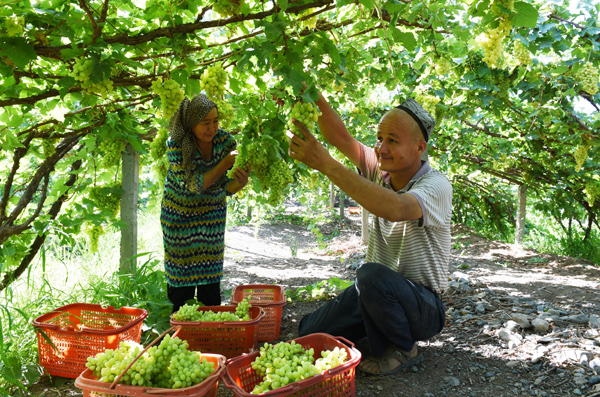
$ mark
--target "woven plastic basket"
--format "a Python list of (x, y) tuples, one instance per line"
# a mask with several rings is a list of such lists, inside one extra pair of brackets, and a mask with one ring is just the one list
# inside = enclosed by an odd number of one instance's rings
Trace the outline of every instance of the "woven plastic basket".
[[(222, 355), (206, 353), (202, 353), (201, 358), (206, 360), (215, 364), (215, 371), (209, 377), (199, 384), (190, 387), (179, 389), (174, 389), (156, 388), (144, 386), (134, 386), (121, 384), (117, 383), (120, 376), (113, 383), (99, 382), (88, 368), (75, 379), (75, 386), (83, 390), (83, 397), (114, 397), (124, 396), (143, 397), (155, 397), (159, 396), (172, 397), (217, 397), (218, 382), (225, 368), (225, 362), (226, 358)], [(173, 336), (178, 336), (179, 327), (174, 327), (166, 331), (148, 346), (144, 351), (153, 345), (167, 333), (174, 329), (177, 329)], [(133, 363), (143, 354), (141, 352)]]
[(265, 311), (265, 317), (259, 327), (258, 341), (261, 342), (275, 340), (279, 338), (283, 306), (287, 305), (285, 292), (282, 286), (276, 285), (255, 284), (253, 285), (243, 285), (237, 286), (232, 294), (231, 303), (235, 305), (241, 302), (244, 298), (249, 298), (250, 305), (262, 307)]
[(227, 360), (226, 368), (221, 377), (223, 384), (232, 391), (234, 396), (238, 397), (267, 396), (301, 396), (305, 397), (344, 396), (353, 397), (355, 393), (355, 372), (361, 358), (361, 354), (352, 343), (343, 338), (321, 333), (317, 333), (294, 339), (294, 341), (300, 344), (306, 349), (313, 348), (315, 352), (315, 359), (320, 358), (323, 351), (332, 350), (336, 347), (344, 348), (348, 355), (347, 361), (339, 366), (314, 376), (298, 382), (292, 383), (278, 389), (264, 393), (256, 394), (251, 393), (255, 386), (261, 382), (262, 378), (252, 369), (251, 364), (261, 352), (257, 352)]
[[(259, 324), (263, 320), (265, 313), (263, 309), (259, 307), (251, 307), (249, 312), (251, 321), (201, 322), (178, 321), (171, 318), (171, 326), (181, 326), (181, 330), (178, 335), (178, 337), (188, 342), (190, 350), (220, 354), (230, 358), (256, 350), (258, 342), (258, 336)], [(197, 311), (205, 311), (222, 312), (226, 311), (235, 313), (236, 306), (202, 306)]]
[(86, 369), (85, 365), (89, 356), (93, 356), (107, 349), (114, 349), (123, 341), (133, 341), (139, 343), (141, 338), (141, 329), (143, 321), (148, 315), (147, 310), (127, 307), (116, 309), (110, 306), (105, 308), (95, 304), (75, 303), (58, 308), (35, 319), (32, 323), (36, 330), (38, 337), (39, 363), (49, 375), (75, 378)]

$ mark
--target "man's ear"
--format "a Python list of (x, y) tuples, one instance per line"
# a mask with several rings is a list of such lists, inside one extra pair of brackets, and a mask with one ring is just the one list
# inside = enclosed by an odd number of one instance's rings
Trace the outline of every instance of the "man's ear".
[(425, 153), (428, 146), (427, 144), (428, 143), (423, 140), (422, 139), (419, 143), (418, 149), (420, 154), (421, 154)]

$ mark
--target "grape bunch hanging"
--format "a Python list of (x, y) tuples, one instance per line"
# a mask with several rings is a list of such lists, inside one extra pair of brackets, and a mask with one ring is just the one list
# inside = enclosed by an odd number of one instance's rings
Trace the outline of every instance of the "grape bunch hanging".
[(73, 70), (70, 75), (72, 77), (76, 80), (81, 83), (81, 87), (91, 94), (99, 94), (103, 99), (113, 92), (113, 82), (109, 79), (104, 79), (98, 83), (94, 83), (91, 81), (91, 77), (93, 69), (93, 59), (86, 59), (82, 58), (77, 58), (73, 67)]
[(181, 102), (184, 98), (184, 92), (179, 83), (172, 79), (166, 79), (163, 83), (163, 78), (159, 77), (158, 79), (152, 82), (152, 88), (155, 94), (160, 96), (161, 102), (161, 114), (163, 119), (170, 120), (177, 110)]

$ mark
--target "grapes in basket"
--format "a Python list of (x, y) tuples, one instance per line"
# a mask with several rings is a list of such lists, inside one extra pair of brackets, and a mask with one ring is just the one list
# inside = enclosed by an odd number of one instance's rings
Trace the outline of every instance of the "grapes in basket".
[(213, 312), (212, 310), (204, 311), (197, 311), (202, 306), (198, 304), (185, 304), (172, 316), (173, 320), (180, 321), (201, 322), (213, 322), (236, 321), (249, 321), (251, 320), (249, 312), (251, 305), (247, 297), (242, 300), (242, 301), (237, 304), (235, 313), (226, 311), (220, 312)]
[(330, 351), (328, 350), (321, 352), (322, 357), (315, 361), (313, 348), (306, 350), (299, 344), (294, 341), (289, 342), (282, 342), (272, 345), (267, 343), (260, 349), (260, 353), (252, 363), (251, 367), (261, 376), (263, 380), (253, 388), (252, 394), (258, 394), (267, 392), (287, 385), (288, 384), (306, 379), (343, 364), (347, 359), (347, 353), (345, 349), (341, 349), (337, 347)]
[[(188, 350), (188, 343), (177, 337), (166, 335), (158, 346), (152, 346), (133, 364), (117, 383), (135, 386), (143, 386), (176, 389), (190, 387), (201, 383), (215, 371), (214, 364), (205, 359), (201, 359), (200, 352)], [(92, 357), (89, 357), (86, 365), (100, 381), (110, 383), (125, 371), (143, 349), (141, 345), (134, 342), (121, 342), (118, 349), (109, 349)]]

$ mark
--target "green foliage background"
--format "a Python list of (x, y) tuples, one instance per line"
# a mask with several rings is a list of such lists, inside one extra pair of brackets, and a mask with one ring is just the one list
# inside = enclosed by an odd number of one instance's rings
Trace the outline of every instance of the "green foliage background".
[[(142, 183), (144, 196), (152, 202), (160, 198), (165, 156), (151, 156), (150, 143), (169, 123), (159, 115), (160, 99), (151, 89), (152, 82), (160, 77), (177, 81), (189, 96), (200, 92), (200, 77), (209, 64), (222, 63), (229, 76), (226, 98), (237, 111), (230, 129), (237, 133), (242, 148), (259, 133), (272, 151), (294, 168), (297, 187), (309, 188), (310, 170), (287, 159), (284, 135), (289, 110), (296, 100), (313, 101), (318, 88), (324, 92), (359, 139), (372, 145), (377, 121), (383, 112), (407, 97), (415, 97), (427, 104), (439, 121), (428, 152), (435, 166), (448, 173), (455, 187), (455, 221), (479, 225), (483, 229), (509, 236), (514, 224), (514, 187), (525, 184), (536, 209), (568, 230), (581, 230), (587, 239), (598, 219), (598, 93), (584, 91), (575, 74), (585, 62), (600, 65), (598, 2), (516, 1), (359, 0), (244, 1), (237, 15), (224, 16), (212, 11), (212, 2), (201, 0), (74, 1), (58, 0), (25, 1), (3, 0), (0, 9), (0, 176), (2, 187), (0, 202), (0, 290), (26, 268), (49, 234), (70, 244), (81, 231), (117, 222), (110, 208), (104, 208), (89, 197), (90, 187), (113, 188), (121, 178), (119, 164), (109, 147), (130, 144), (141, 154), (142, 166), (151, 171)], [(500, 15), (511, 22), (512, 28), (502, 44), (498, 67), (489, 67), (476, 37), (498, 27)], [(105, 96), (84, 90), (70, 74), (79, 56), (93, 61), (92, 84), (111, 79), (115, 91)], [(521, 64), (513, 54), (514, 43), (521, 42), (532, 55), (531, 65)], [(574, 154), (578, 148), (588, 148), (584, 162), (577, 167)], [(260, 204), (265, 202), (260, 184), (252, 183)], [(302, 81), (310, 88), (300, 95)]]

